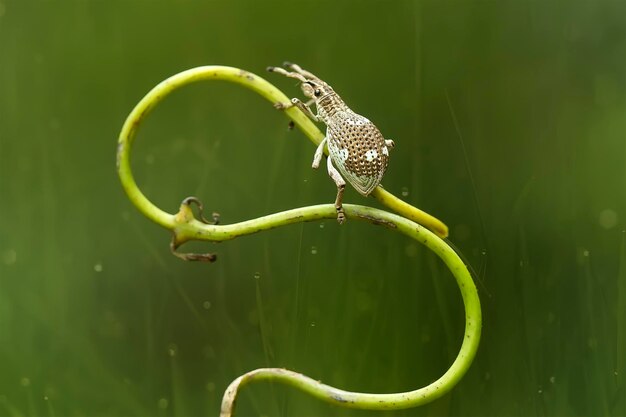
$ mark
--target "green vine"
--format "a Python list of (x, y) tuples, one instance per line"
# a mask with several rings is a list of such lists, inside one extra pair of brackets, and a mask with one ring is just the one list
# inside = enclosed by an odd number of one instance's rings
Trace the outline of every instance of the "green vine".
[[(271, 380), (284, 382), (327, 402), (346, 407), (376, 410), (402, 409), (421, 405), (440, 397), (452, 389), (467, 371), (476, 353), (479, 343), (482, 322), (480, 304), (476, 288), (466, 267), (453, 249), (439, 237), (447, 237), (447, 227), (439, 220), (399, 199), (380, 187), (371, 194), (398, 215), (374, 208), (348, 204), (343, 205), (347, 219), (360, 220), (381, 225), (400, 232), (423, 244), (438, 255), (452, 272), (460, 289), (465, 308), (466, 321), (463, 342), (457, 357), (448, 370), (438, 379), (425, 387), (408, 392), (383, 394), (361, 393), (340, 390), (298, 373), (284, 369), (268, 368), (254, 370), (241, 376), (231, 383), (224, 394), (221, 411), (223, 417), (232, 415), (237, 394), (242, 386), (255, 380)], [(205, 66), (184, 71), (165, 80), (151, 90), (136, 106), (125, 121), (118, 141), (117, 164), (120, 180), (131, 202), (148, 218), (173, 232), (172, 251), (189, 240), (201, 240), (219, 242), (294, 223), (336, 218), (336, 211), (333, 204), (310, 206), (285, 211), (230, 225), (211, 224), (202, 218), (198, 221), (191, 210), (190, 203), (199, 201), (193, 198), (184, 199), (177, 214), (168, 213), (153, 205), (139, 189), (133, 177), (130, 165), (130, 152), (138, 127), (151, 110), (172, 91), (187, 84), (204, 80), (224, 80), (240, 84), (258, 93), (273, 103), (290, 100), (280, 90), (256, 75), (236, 68), (220, 66)], [(324, 136), (299, 108), (291, 107), (284, 112), (317, 145)], [(176, 254), (186, 259), (212, 261), (215, 256), (210, 254)]]

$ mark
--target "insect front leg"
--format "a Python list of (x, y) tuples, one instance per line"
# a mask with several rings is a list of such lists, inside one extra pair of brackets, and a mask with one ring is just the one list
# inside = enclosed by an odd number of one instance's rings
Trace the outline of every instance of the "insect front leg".
[[(274, 104), (277, 109), (282, 110), (286, 109), (295, 105), (303, 111), (313, 119), (313, 120), (318, 121), (317, 115), (312, 112), (309, 107), (315, 100), (313, 98), (306, 103), (301, 102), (299, 99), (295, 98), (291, 100), (291, 103), (283, 103), (279, 102)], [(308, 82), (307, 78), (299, 72), (289, 72), (279, 67), (273, 67), (271, 66), (266, 68), (270, 72), (275, 72), (280, 74), (291, 78), (295, 78), (304, 83)], [(301, 68), (294, 64), (286, 63), (286, 65), (294, 65), (299, 71), (304, 72)]]
[(327, 137), (325, 137), (320, 143), (317, 148), (315, 152), (313, 161), (312, 166), (313, 170), (318, 168), (322, 158), (323, 154), (324, 148), (327, 142)]
[(392, 140), (384, 140), (385, 144), (389, 149), (393, 149), (395, 145), (394, 141)]
[(337, 213), (337, 220), (341, 225), (345, 220), (345, 215), (342, 204), (343, 196), (345, 188), (346, 183), (337, 170), (333, 165), (330, 155), (327, 159), (327, 166), (329, 175), (334, 181), (337, 187), (337, 196), (335, 202), (335, 206)]
[(316, 122), (320, 121), (317, 115), (308, 107), (316, 101), (313, 98), (305, 103), (297, 98), (292, 98), (290, 103), (284, 103), (280, 102), (274, 103), (274, 107), (279, 110), (284, 110), (294, 106), (298, 107), (302, 111), (313, 120)]
[(306, 103), (303, 102), (297, 98), (291, 98), (291, 103), (297, 107), (310, 117), (310, 118), (316, 122), (320, 121), (317, 115), (313, 113), (309, 106), (315, 101), (311, 100)]

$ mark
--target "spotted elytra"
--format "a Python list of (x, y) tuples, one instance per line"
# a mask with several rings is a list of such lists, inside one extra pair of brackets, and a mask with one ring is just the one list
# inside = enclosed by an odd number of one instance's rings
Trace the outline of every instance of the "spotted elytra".
[[(275, 108), (284, 109), (295, 105), (316, 122), (323, 122), (327, 127), (326, 135), (316, 150), (312, 166), (314, 170), (318, 168), (326, 146), (329, 152), (327, 163), (328, 173), (337, 186), (337, 196), (335, 202), (338, 223), (342, 224), (346, 220), (342, 204), (345, 182), (344, 177), (362, 195), (367, 196), (378, 186), (387, 168), (389, 159), (389, 149), (394, 148), (394, 141), (385, 139), (375, 125), (366, 118), (352, 111), (329, 85), (313, 74), (292, 63), (286, 62), (282, 64), (291, 71), (278, 67), (268, 67), (268, 71), (278, 73), (301, 81), (301, 88), (304, 95), (310, 99), (306, 104), (297, 98), (293, 98), (290, 103), (276, 103)], [(310, 108), (311, 103), (316, 105), (317, 115)]]

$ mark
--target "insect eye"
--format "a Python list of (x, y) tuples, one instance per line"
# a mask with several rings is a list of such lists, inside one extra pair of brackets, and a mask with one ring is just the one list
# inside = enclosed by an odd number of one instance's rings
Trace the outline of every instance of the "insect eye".
[(318, 89), (317, 88), (314, 92), (314, 94), (317, 98), (318, 97), (321, 95), (321, 91)]

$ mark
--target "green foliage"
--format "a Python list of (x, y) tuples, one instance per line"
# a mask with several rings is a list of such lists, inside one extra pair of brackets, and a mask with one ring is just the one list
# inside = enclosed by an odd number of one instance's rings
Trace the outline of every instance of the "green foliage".
[[(173, 259), (165, 243), (170, 236), (136, 213), (121, 189), (114, 172), (115, 139), (128, 112), (151, 87), (172, 73), (201, 65), (226, 64), (261, 73), (266, 66), (290, 60), (312, 69), (335, 87), (354, 110), (369, 117), (396, 145), (384, 183), (387, 190), (443, 218), (450, 227), (450, 238), (477, 272), (485, 318), (481, 348), (470, 371), (451, 393), (422, 408), (379, 415), (625, 415), (626, 409), (624, 244), (626, 103), (624, 2), (616, 1), (351, 1), (73, 1), (1, 0), (0, 5), (0, 403), (0, 415), (215, 415), (224, 389), (235, 375), (263, 366), (282, 366), (312, 375), (334, 385), (372, 392), (408, 390), (436, 379), (454, 360), (463, 330), (462, 302), (447, 271), (432, 254), (401, 236), (354, 221), (341, 229), (331, 221), (297, 225), (220, 244), (191, 244), (190, 250), (217, 252), (218, 262), (200, 267)], [(298, 131), (288, 131), (284, 117), (258, 96), (230, 84), (208, 83), (179, 91), (157, 108), (140, 134), (132, 162), (137, 181), (151, 201), (171, 213), (186, 195), (196, 195), (227, 224), (291, 208), (333, 201), (335, 190), (323, 172), (311, 171), (312, 148)], [(245, 390), (237, 409), (243, 415), (373, 415), (377, 413), (338, 409), (289, 389), (258, 384)], [(377, 204), (348, 190), (345, 203)], [(286, 79), (279, 86), (286, 92), (297, 89)]]

